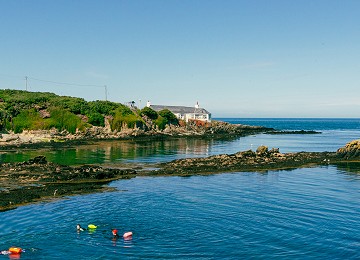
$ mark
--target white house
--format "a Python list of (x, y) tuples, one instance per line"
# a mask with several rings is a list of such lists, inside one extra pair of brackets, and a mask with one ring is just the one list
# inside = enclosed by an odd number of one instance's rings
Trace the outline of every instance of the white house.
[(149, 107), (158, 112), (164, 109), (167, 109), (171, 111), (177, 118), (185, 121), (186, 122), (192, 121), (193, 120), (197, 120), (207, 122), (211, 122), (211, 113), (209, 113), (206, 109), (202, 108), (200, 108), (198, 103), (198, 101), (194, 107), (176, 106), (156, 105), (152, 105), (148, 100), (147, 105), (147, 107)]

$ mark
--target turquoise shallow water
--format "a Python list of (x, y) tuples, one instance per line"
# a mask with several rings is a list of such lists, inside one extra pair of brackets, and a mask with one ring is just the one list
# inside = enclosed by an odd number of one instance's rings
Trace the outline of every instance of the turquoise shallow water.
[[(112, 192), (70, 197), (60, 201), (39, 203), (0, 213), (0, 251), (11, 246), (19, 246), (25, 248), (26, 252), (22, 254), (21, 259), (220, 259), (360, 259), (360, 169), (357, 163), (343, 165), (299, 169), (288, 171), (271, 171), (259, 173), (229, 173), (206, 176), (178, 177), (145, 177), (113, 182), (109, 185), (118, 189)], [(231, 151), (243, 146), (242, 139), (227, 141), (212, 141), (203, 147), (201, 142), (186, 146), (165, 143), (159, 148), (158, 144), (146, 144), (157, 147), (152, 153), (131, 157), (116, 159), (116, 152), (104, 160), (106, 164), (149, 163), (185, 156), (198, 156), (208, 153)], [(358, 132), (357, 127), (349, 129), (326, 130), (331, 132), (331, 136), (258, 136), (248, 137), (248, 143), (263, 142), (266, 146), (268, 141), (284, 145), (283, 149), (323, 149), (332, 145), (331, 139), (335, 136), (334, 143), (355, 139)], [(111, 239), (111, 228), (117, 228), (120, 232), (134, 231), (133, 239), (129, 241)], [(85, 225), (93, 223), (99, 226), (95, 232), (84, 231), (78, 234), (75, 229), (77, 223)], [(109, 148), (98, 145), (97, 149), (101, 151)], [(315, 143), (313, 138), (323, 138), (321, 142)], [(172, 154), (170, 147), (178, 147)], [(0, 260), (9, 258), (0, 255)], [(81, 151), (86, 155), (86, 147)]]

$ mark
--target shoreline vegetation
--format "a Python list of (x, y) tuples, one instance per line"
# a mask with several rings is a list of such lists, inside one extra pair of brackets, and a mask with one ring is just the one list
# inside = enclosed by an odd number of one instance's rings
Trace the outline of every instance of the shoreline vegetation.
[(6, 149), (10, 147), (24, 147), (33, 145), (55, 147), (64, 142), (82, 142), (96, 140), (112, 140), (138, 138), (197, 137), (206, 138), (227, 138), (233, 136), (237, 137), (260, 133), (279, 134), (313, 134), (318, 133), (313, 131), (281, 131), (271, 128), (228, 123), (214, 120), (210, 122), (195, 120), (188, 122), (178, 119), (168, 108), (157, 112), (149, 107), (139, 109), (131, 102), (128, 106), (118, 103), (107, 101), (86, 101), (81, 98), (62, 96), (44, 92), (32, 92), (6, 89), (8, 90), (0, 90), (0, 149)]

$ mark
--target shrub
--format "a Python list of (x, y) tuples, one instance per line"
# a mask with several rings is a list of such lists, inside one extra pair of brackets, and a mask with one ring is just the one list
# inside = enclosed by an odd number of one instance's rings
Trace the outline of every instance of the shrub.
[(55, 98), (51, 105), (54, 105), (61, 108), (66, 109), (75, 114), (84, 114), (89, 110), (89, 106), (88, 104), (85, 100), (81, 98), (67, 97), (58, 97), (56, 100)]
[(63, 130), (67, 130), (69, 132), (73, 134), (75, 133), (77, 128), (81, 130), (85, 129), (85, 125), (78, 116), (66, 110), (58, 108), (54, 108), (50, 110), (51, 117), (47, 120), (48, 122), (47, 126), (49, 129), (53, 127), (61, 131)]
[(168, 120), (165, 118), (161, 116), (159, 116), (154, 122), (156, 126), (159, 126), (157, 127), (161, 130), (165, 129), (165, 127), (168, 123)]
[(88, 103), (89, 105), (89, 113), (99, 113), (105, 115), (109, 115), (121, 106), (123, 106), (123, 105), (116, 103), (108, 101), (102, 101), (98, 100), (96, 101), (92, 101)]
[(19, 113), (13, 120), (12, 130), (16, 133), (20, 133), (24, 130), (46, 129), (46, 124), (39, 114), (35, 109), (31, 109), (29, 110), (24, 110)]
[(111, 123), (111, 129), (114, 130), (121, 130), (125, 124), (128, 128), (141, 127), (144, 125), (144, 124), (141, 118), (136, 115), (128, 108), (124, 106), (118, 108), (115, 112), (114, 118)]
[(159, 115), (166, 119), (167, 121), (167, 123), (172, 124), (178, 125), (178, 120), (176, 116), (169, 110), (167, 109), (162, 109), (164, 110), (159, 111)]
[(104, 120), (104, 116), (99, 113), (95, 112), (96, 113), (92, 113), (88, 115), (88, 123), (91, 124), (95, 126), (105, 126)]
[(149, 107), (145, 107), (140, 111), (140, 115), (144, 115), (148, 117), (153, 120), (157, 119), (159, 115), (158, 114), (156, 111)]
[(124, 105), (119, 104), (121, 105), (114, 111), (114, 115), (117, 114), (119, 114), (123, 116), (129, 115), (133, 115), (134, 114), (130, 108)]

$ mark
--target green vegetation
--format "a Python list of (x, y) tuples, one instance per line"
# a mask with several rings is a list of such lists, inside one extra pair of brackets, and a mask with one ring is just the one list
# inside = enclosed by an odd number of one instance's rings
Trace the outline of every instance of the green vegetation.
[(71, 133), (74, 134), (78, 128), (80, 131), (85, 129), (85, 123), (81, 121), (81, 119), (77, 116), (69, 111), (59, 108), (52, 108), (50, 113), (51, 117), (48, 119), (46, 119), (47, 123), (47, 129), (55, 128), (62, 131), (62, 130), (66, 130)]
[(148, 107), (144, 107), (141, 111), (140, 114), (146, 116), (152, 120), (153, 120), (154, 124), (161, 130), (163, 130), (166, 126), (167, 125), (173, 124), (174, 125), (178, 125), (179, 123), (178, 119), (176, 117), (170, 110), (166, 109), (164, 109), (158, 112), (154, 111), (153, 109)]
[(153, 125), (157, 126), (160, 129), (164, 129), (167, 124), (179, 124), (176, 116), (168, 110), (157, 112), (150, 108), (146, 107), (141, 110), (131, 109), (123, 104), (107, 101), (100, 101), (100, 100), (88, 102), (81, 98), (65, 96), (59, 96), (53, 93), (41, 92), (32, 92), (6, 89), (8, 90), (0, 90), (0, 131), (8, 130), (16, 133), (20, 133), (24, 130), (47, 130), (55, 128), (61, 131), (65, 130), (71, 133), (76, 133), (76, 131), (82, 131), (91, 126), (105, 126), (105, 116), (109, 119), (111, 129), (119, 131), (125, 127), (130, 128), (136, 127), (146, 129), (146, 126), (142, 116), (146, 116), (153, 121)]
[(178, 119), (176, 117), (171, 111), (167, 109), (164, 109), (158, 112), (159, 116), (154, 122), (159, 128), (159, 129), (163, 130), (166, 126), (171, 124), (174, 125), (178, 125), (179, 123)]
[(166, 126), (168, 122), (167, 119), (163, 118), (165, 117), (159, 116), (154, 122), (157, 127), (161, 130), (165, 129)]
[(151, 108), (149, 107), (145, 107), (141, 110), (140, 114), (143, 115), (144, 115), (153, 120), (157, 119), (159, 115), (158, 114), (158, 113)]
[(169, 110), (168, 109), (164, 109), (160, 111), (159, 110), (159, 115), (166, 119), (168, 124), (178, 124), (178, 120), (174, 114)]
[(41, 117), (39, 113), (34, 109), (30, 109), (28, 110), (24, 110), (22, 111), (14, 118), (12, 126), (15, 133), (19, 133), (23, 131), (25, 129), (31, 130), (36, 129), (44, 129), (44, 121)]
[(117, 130), (119, 131), (125, 127), (131, 128), (138, 127), (143, 127), (144, 123), (140, 116), (133, 113), (133, 111), (129, 108), (125, 106), (123, 106), (116, 109), (115, 112), (114, 118), (111, 124), (111, 129), (113, 130)]

